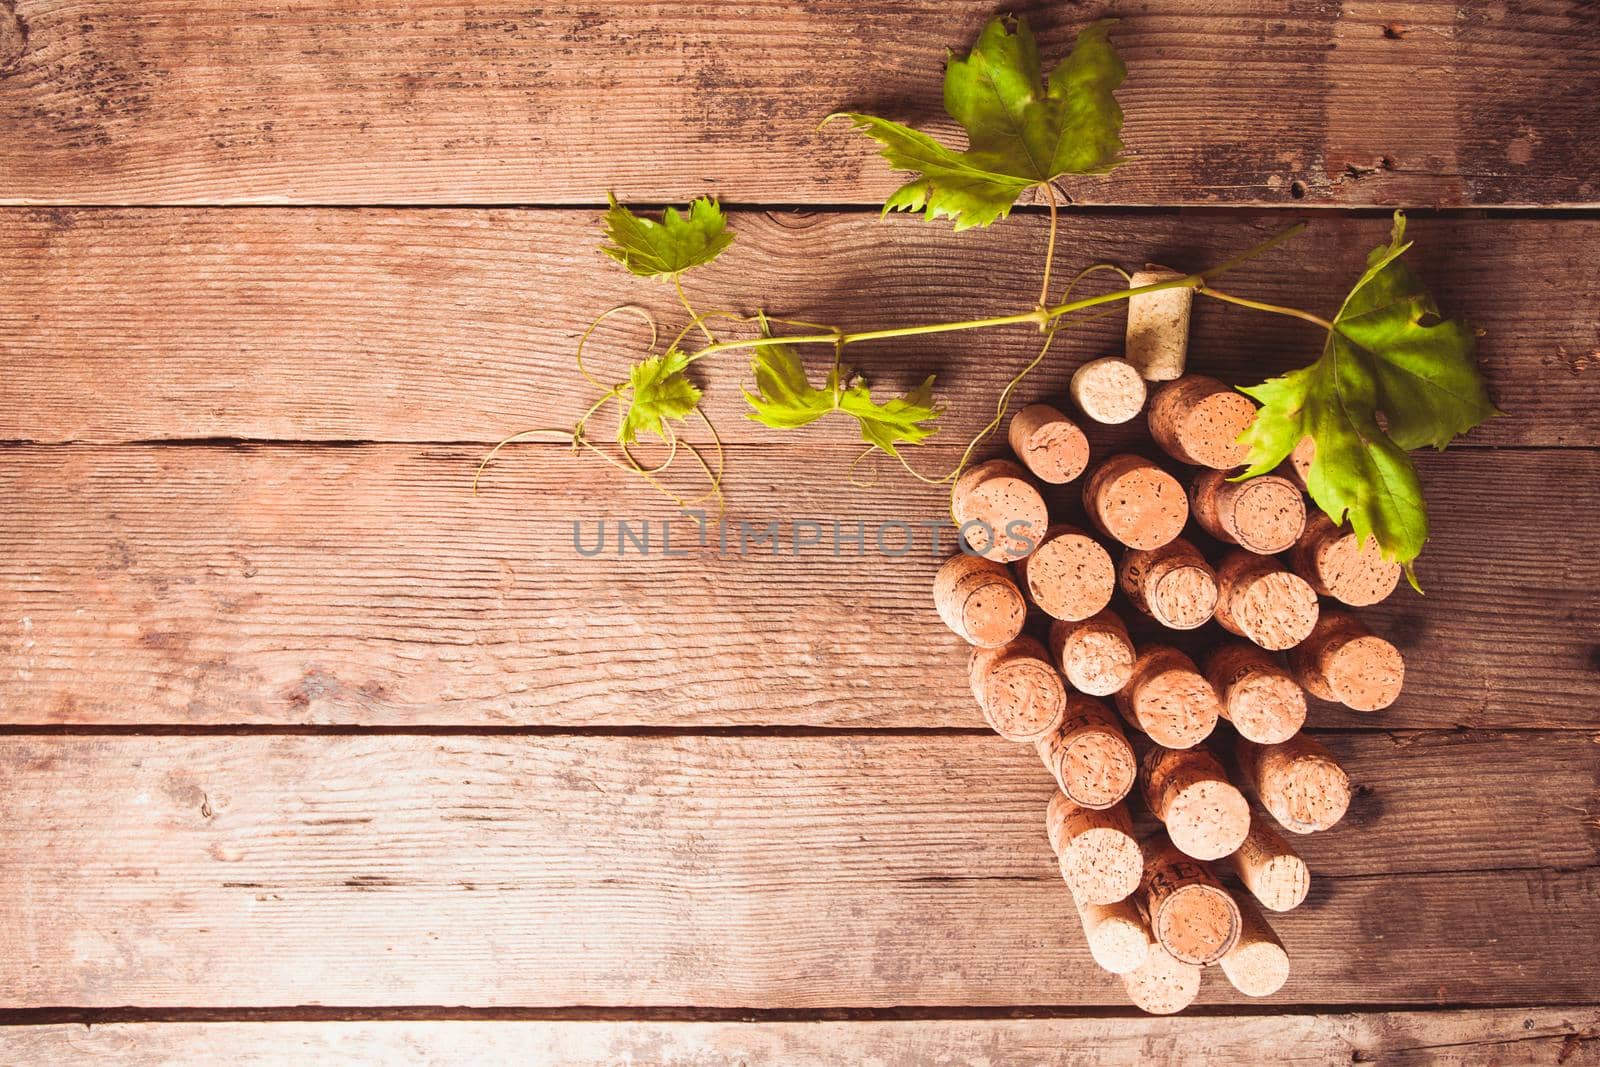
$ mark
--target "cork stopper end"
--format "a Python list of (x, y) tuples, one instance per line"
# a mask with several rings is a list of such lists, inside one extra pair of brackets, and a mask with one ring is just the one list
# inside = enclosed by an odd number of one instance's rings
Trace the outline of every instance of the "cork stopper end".
[(1088, 441), (1083, 432), (1060, 411), (1047, 404), (1035, 404), (1024, 408), (1013, 417), (1008, 429), (1008, 440), (1013, 451), (1034, 476), (1049, 484), (1065, 484), (1077, 478), (1087, 466), (1090, 452)]
[(1134, 365), (1114, 357), (1105, 357), (1085, 363), (1076, 370), (1071, 379), (1070, 392), (1079, 409), (1096, 422), (1111, 425), (1124, 423), (1134, 418), (1143, 410), (1147, 393), (1145, 382)]
[(1124, 975), (1124, 986), (1132, 1003), (1141, 1010), (1151, 1014), (1174, 1014), (1190, 1006), (1198, 996), (1202, 977), (1201, 967), (1178, 960), (1159, 946), (1153, 946), (1141, 965)]
[(1232, 854), (1243, 844), (1250, 826), (1249, 805), (1241, 792), (1227, 781), (1204, 779), (1182, 786), (1168, 801), (1164, 819), (1170, 840), (1185, 854), (1200, 860), (1215, 860)]
[(1338, 700), (1355, 710), (1374, 711), (1387, 707), (1397, 699), (1403, 686), (1404, 662), (1398, 650), (1386, 639), (1370, 634), (1353, 638), (1343, 643), (1327, 657), (1324, 666), (1324, 674), (1333, 693)]
[(1069, 799), (1087, 808), (1105, 808), (1123, 799), (1130, 792), (1136, 777), (1136, 765), (1126, 739), (1117, 734), (1100, 731), (1081, 731), (1068, 742), (1060, 770), (1060, 783)]
[(1290, 969), (1289, 958), (1282, 945), (1273, 939), (1246, 943), (1242, 942), (1220, 960), (1220, 965), (1229, 981), (1239, 992), (1252, 997), (1266, 997), (1277, 993), (1288, 980)]
[(1241, 921), (1238, 906), (1227, 891), (1215, 885), (1196, 883), (1175, 888), (1163, 901), (1158, 913), (1153, 917), (1153, 930), (1159, 943), (1178, 960), (1198, 965), (1214, 963), (1227, 953), (1238, 940)]
[(1120, 454), (1109, 458), (1098, 467), (1086, 482), (1084, 492), (1085, 507), (1099, 529), (1127, 547), (1145, 550), (1155, 549), (1167, 544), (1180, 535), (1188, 517), (1188, 498), (1183, 488), (1174, 477), (1150, 461), (1132, 454)]
[(1094, 696), (1110, 696), (1125, 686), (1131, 674), (1135, 657), (1133, 647), (1125, 631), (1119, 627), (1115, 629), (1108, 627), (1087, 628), (1067, 639), (1059, 646), (1058, 659), (1069, 681), (1079, 691)]

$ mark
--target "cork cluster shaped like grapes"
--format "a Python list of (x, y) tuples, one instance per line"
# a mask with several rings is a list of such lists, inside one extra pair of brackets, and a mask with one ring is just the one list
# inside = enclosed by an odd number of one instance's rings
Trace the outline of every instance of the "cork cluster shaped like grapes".
[[(1007, 428), (1013, 454), (975, 465), (956, 480), (952, 501), (963, 547), (936, 576), (934, 600), (947, 627), (972, 646), (966, 680), (985, 722), (1006, 739), (1032, 745), (1057, 787), (1045, 813), (1046, 834), (1096, 964), (1121, 978), (1130, 1001), (1149, 1013), (1179, 1012), (1198, 997), (1205, 969), (1214, 966), (1245, 996), (1271, 996), (1290, 979), (1289, 953), (1263, 914), (1295, 909), (1314, 891), (1308, 867), (1285, 837), (1327, 831), (1340, 823), (1352, 800), (1351, 780), (1334, 751), (1304, 731), (1322, 700), (1362, 713), (1378, 712), (1399, 697), (1405, 673), (1401, 653), (1348, 609), (1377, 603), (1395, 589), (1401, 569), (1306, 504), (1302, 471), (1291, 461), (1277, 473), (1235, 481), (1254, 404), (1219, 380), (1186, 372), (1190, 290), (1173, 289), (1130, 299), (1126, 356), (1086, 361), (1073, 376), (1070, 398), (1023, 407)], [(1129, 422), (1145, 411), (1150, 446), (1096, 452), (1099, 426)], [(1134, 280), (1159, 281), (1175, 273), (1153, 265)], [(1158, 829), (1144, 834), (1141, 809)]]

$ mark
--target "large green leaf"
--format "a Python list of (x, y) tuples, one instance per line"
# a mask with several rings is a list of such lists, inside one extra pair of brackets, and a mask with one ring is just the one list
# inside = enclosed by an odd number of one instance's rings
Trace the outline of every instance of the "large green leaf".
[(1065, 175), (1107, 173), (1120, 162), (1122, 113), (1113, 94), (1126, 72), (1108, 37), (1112, 20), (1100, 20), (1081, 31), (1069, 56), (1044, 80), (1036, 43), (1024, 19), (993, 18), (965, 59), (952, 58), (947, 64), (944, 97), (946, 111), (967, 131), (968, 149), (958, 152), (918, 131), (889, 120), (860, 113), (840, 115), (883, 145), (882, 154), (895, 168), (918, 174), (885, 202), (887, 210), (924, 210), (929, 217), (951, 216), (957, 229), (986, 225), (1007, 214), (1021, 192)]
[(1312, 499), (1337, 523), (1348, 518), (1357, 537), (1374, 536), (1384, 555), (1410, 567), (1428, 538), (1429, 527), (1419, 479), (1406, 451), (1428, 444), (1439, 448), (1496, 413), (1475, 364), (1473, 332), (1464, 322), (1442, 319), (1427, 289), (1399, 259), (1407, 249), (1404, 215), (1396, 211), (1390, 242), (1371, 251), (1367, 267), (1340, 308), (1319, 359), (1309, 366), (1242, 391), (1263, 404), (1253, 424), (1241, 440), (1250, 446), (1246, 478), (1274, 469), (1307, 436), (1316, 444), (1307, 482)]

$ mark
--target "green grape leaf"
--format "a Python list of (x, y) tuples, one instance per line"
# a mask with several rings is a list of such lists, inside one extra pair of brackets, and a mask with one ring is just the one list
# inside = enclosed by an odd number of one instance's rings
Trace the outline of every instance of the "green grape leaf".
[(604, 217), (605, 237), (615, 244), (602, 246), (601, 251), (620, 263), (635, 275), (653, 278), (671, 278), (691, 268), (710, 263), (732, 243), (735, 235), (727, 229), (726, 218), (717, 201), (703, 196), (690, 204), (686, 214), (667, 206), (660, 221), (637, 215), (608, 194), (610, 206)]
[(1405, 217), (1396, 211), (1390, 242), (1371, 251), (1367, 267), (1339, 310), (1321, 356), (1313, 364), (1242, 391), (1262, 404), (1252, 427), (1240, 438), (1249, 448), (1247, 478), (1273, 470), (1307, 436), (1316, 446), (1306, 485), (1314, 501), (1337, 523), (1348, 518), (1357, 537), (1374, 536), (1385, 557), (1402, 562), (1415, 585), (1412, 564), (1428, 538), (1428, 522), (1419, 479), (1406, 451), (1427, 445), (1442, 449), (1451, 439), (1497, 414), (1475, 365), (1473, 332), (1463, 321), (1443, 319), (1425, 287), (1399, 259), (1411, 245), (1404, 241)]
[(836, 114), (883, 145), (881, 153), (894, 168), (919, 174), (889, 197), (884, 210), (923, 210), (929, 218), (952, 217), (956, 230), (987, 225), (1007, 215), (1020, 193), (1068, 174), (1105, 174), (1120, 163), (1122, 112), (1113, 95), (1126, 72), (1107, 35), (1114, 20), (1099, 20), (1080, 32), (1071, 52), (1045, 80), (1035, 40), (1024, 19), (995, 18), (986, 26), (966, 59), (949, 59), (943, 96), (947, 113), (966, 129), (968, 149), (954, 151), (927, 135), (890, 120), (859, 113)]
[(844, 366), (831, 369), (822, 388), (813, 387), (798, 356), (790, 346), (774, 343), (757, 346), (753, 364), (757, 393), (744, 393), (753, 410), (746, 417), (778, 430), (800, 428), (836, 410), (857, 419), (863, 440), (897, 459), (900, 444), (918, 444), (937, 431), (931, 424), (942, 412), (932, 399), (933, 375), (904, 396), (879, 403), (872, 399), (869, 387)]
[(694, 411), (702, 395), (701, 390), (690, 381), (685, 372), (688, 365), (687, 355), (673, 347), (663, 355), (648, 358), (630, 367), (630, 402), (619, 424), (618, 442), (631, 445), (645, 431), (665, 439), (668, 433), (664, 419), (683, 420)]

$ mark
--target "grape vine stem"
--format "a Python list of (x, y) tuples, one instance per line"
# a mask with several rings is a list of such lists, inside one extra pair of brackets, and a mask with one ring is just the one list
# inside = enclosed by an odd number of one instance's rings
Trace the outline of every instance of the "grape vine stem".
[(1331, 324), (1304, 312), (1221, 295), (1207, 288), (1209, 281), (1287, 241), (1303, 230), (1306, 224), (1299, 222), (1251, 248), (1212, 267), (1177, 278), (1148, 285), (1117, 290), (1048, 307), (1040, 306), (1029, 311), (1001, 316), (852, 332), (835, 329), (827, 332), (776, 337), (763, 337), (717, 342), (706, 346), (688, 357), (689, 363), (722, 351), (751, 348), (770, 343), (846, 345), (868, 341), (1006, 326), (1032, 324), (1044, 329), (1057, 318), (1092, 307), (1127, 299), (1137, 295), (1181, 288), (1197, 290), (1227, 301), (1258, 309), (1295, 315), (1331, 328)]

